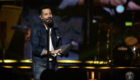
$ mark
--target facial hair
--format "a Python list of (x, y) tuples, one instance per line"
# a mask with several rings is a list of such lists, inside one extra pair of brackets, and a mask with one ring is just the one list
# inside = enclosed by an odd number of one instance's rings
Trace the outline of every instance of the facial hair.
[(52, 21), (53, 21), (51, 17), (46, 18), (48, 19), (44, 19), (42, 20), (44, 24), (45, 23), (48, 27), (52, 27)]

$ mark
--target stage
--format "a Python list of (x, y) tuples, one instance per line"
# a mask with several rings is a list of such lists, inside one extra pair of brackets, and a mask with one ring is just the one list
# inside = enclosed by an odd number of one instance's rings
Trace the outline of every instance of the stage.
[[(126, 74), (130, 72), (132, 72), (134, 75), (134, 80), (139, 80), (140, 78), (139, 73), (140, 75), (140, 67), (138, 66), (111, 66), (111, 61), (88, 61), (72, 60), (57, 60), (58, 63), (59, 73), (61, 72), (61, 74), (64, 72), (68, 79), (66, 80), (69, 80), (69, 78), (75, 77), (75, 79), (77, 78), (75, 76), (82, 78), (83, 76), (86, 77), (86, 80), (125, 80), (126, 78)], [(32, 70), (32, 61), (31, 59), (21, 60), (11, 60), (5, 59), (4, 61), (0, 60), (0, 66), (5, 68), (5, 70), (10, 71), (13, 73), (18, 75), (19, 78), (20, 76), (20, 80), (35, 80), (33, 79)], [(81, 74), (81, 72), (83, 73), (85, 74)], [(74, 76), (73, 75), (74, 75), (76, 75)]]

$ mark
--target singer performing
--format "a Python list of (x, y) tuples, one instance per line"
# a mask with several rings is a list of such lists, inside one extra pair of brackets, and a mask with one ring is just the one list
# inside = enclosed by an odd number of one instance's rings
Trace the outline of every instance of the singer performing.
[[(32, 53), (33, 57), (32, 55), (33, 65), (33, 74), (34, 80), (41, 80), (42, 72), (47, 69), (48, 65), (47, 67), (47, 60), (49, 60), (49, 69), (53, 70), (54, 72), (58, 70), (57, 59), (56, 61), (57, 57), (57, 56), (61, 56), (61, 54), (59, 52), (62, 50), (60, 49), (56, 49), (57, 47), (62, 45), (62, 40), (60, 35), (60, 31), (56, 24), (54, 23), (53, 22), (53, 18), (51, 10), (48, 5), (42, 5), (41, 7), (40, 5), (39, 12), (39, 16), (41, 20), (41, 22), (37, 25), (31, 29), (31, 36), (30, 36), (32, 48)], [(48, 27), (50, 31), (49, 39), (47, 39)], [(49, 40), (49, 52), (46, 50), (48, 49), (47, 45), (47, 43), (48, 45), (47, 40)], [(47, 55), (49, 55), (49, 59), (47, 59)], [(50, 77), (46, 75), (45, 77)]]

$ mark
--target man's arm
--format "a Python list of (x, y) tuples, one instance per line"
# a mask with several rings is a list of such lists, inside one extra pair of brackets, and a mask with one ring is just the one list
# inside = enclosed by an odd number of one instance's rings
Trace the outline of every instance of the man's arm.
[(32, 50), (35, 55), (40, 56), (43, 51), (43, 47), (39, 46), (39, 37), (35, 28), (32, 28), (31, 33), (30, 39), (32, 47)]

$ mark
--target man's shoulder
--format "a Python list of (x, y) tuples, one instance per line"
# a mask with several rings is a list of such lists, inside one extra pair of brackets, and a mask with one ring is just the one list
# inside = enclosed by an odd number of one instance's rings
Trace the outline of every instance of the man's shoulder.
[(43, 23), (39, 23), (35, 25), (34, 24), (34, 28), (33, 26), (32, 29), (36, 29), (39, 30), (41, 28), (42, 24)]
[(41, 22), (37, 24), (33, 27), (40, 28), (42, 26), (43, 26)]
[(54, 24), (54, 29), (59, 30), (60, 30), (58, 26), (56, 25), (58, 24)]

